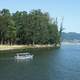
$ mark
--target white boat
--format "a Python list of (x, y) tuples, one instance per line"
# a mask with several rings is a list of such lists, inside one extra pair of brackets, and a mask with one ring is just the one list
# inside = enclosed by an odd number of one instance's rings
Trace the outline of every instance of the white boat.
[(33, 57), (34, 56), (29, 53), (17, 53), (15, 57), (15, 59), (32, 59)]

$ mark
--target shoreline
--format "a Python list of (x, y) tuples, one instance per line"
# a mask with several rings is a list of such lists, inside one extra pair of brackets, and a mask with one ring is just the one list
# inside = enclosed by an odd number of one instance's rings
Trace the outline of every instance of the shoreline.
[(63, 42), (60, 44), (65, 45), (80, 45), (80, 42)]
[(53, 48), (60, 47), (60, 45), (54, 46), (55, 45), (51, 45), (47, 44), (49, 45), (0, 45), (0, 51), (13, 50), (23, 49), (36, 48)]

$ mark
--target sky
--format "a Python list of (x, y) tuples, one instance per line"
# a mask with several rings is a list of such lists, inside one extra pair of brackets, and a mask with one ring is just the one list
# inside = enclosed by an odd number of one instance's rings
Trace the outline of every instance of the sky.
[(12, 12), (16, 12), (17, 10), (21, 11), (25, 11), (23, 10), (27, 11), (31, 11), (33, 9), (40, 9), (45, 12), (49, 12), (50, 16), (54, 18), (58, 17), (56, 18), (58, 18), (58, 23), (59, 21), (58, 25), (60, 25), (60, 24), (62, 17), (64, 17), (63, 24), (64, 28), (64, 32), (75, 32), (80, 33), (80, 0), (0, 0), (0, 10), (4, 9), (4, 8), (8, 9)]

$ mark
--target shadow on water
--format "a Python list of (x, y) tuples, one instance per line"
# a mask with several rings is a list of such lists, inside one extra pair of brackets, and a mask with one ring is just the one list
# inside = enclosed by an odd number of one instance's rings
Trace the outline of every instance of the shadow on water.
[(28, 53), (36, 55), (39, 54), (37, 55), (42, 54), (48, 53), (58, 48), (29, 48), (27, 49), (22, 49), (10, 50), (0, 51), (0, 57), (4, 56), (5, 57), (9, 57), (13, 56), (17, 53), (23, 53), (30, 52)]
[[(4, 79), (9, 80), (13, 79), (16, 80), (50, 80), (49, 75), (49, 65), (50, 61), (49, 58), (50, 60), (50, 55), (54, 54), (53, 53), (53, 51), (55, 56), (55, 51), (56, 53), (57, 49), (49, 48), (37, 48), (35, 49), (25, 49), (21, 51), (16, 51), (12, 50), (14, 51), (10, 51), (4, 52), (5, 51), (1, 52), (0, 53), (0, 79), (2, 80), (6, 80)], [(28, 52), (34, 55), (33, 59), (31, 60), (15, 60), (14, 57), (16, 53), (17, 53), (20, 52)]]

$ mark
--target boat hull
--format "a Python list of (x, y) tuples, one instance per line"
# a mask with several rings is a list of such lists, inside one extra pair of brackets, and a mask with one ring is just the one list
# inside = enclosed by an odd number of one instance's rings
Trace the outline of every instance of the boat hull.
[(15, 56), (15, 59), (32, 59), (33, 57), (33, 55), (28, 55), (30, 56), (23, 56), (25, 57), (21, 56)]

